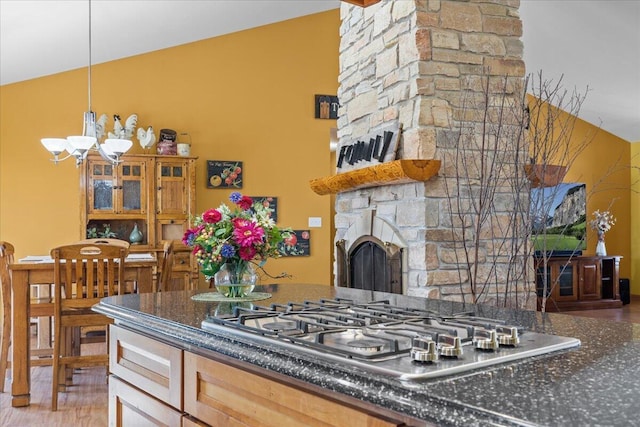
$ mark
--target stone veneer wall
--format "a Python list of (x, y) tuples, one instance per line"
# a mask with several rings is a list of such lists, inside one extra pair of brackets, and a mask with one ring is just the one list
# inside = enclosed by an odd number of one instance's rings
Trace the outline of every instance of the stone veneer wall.
[[(449, 212), (451, 199), (445, 187), (445, 175), (453, 176), (457, 172), (443, 159), (452, 152), (448, 137), (465, 112), (461, 106), (462, 92), (465, 87), (480, 93), (484, 76), (490, 75), (491, 90), (496, 90), (502, 77), (508, 76), (509, 95), (514, 103), (520, 101), (524, 72), (521, 41), (522, 25), (518, 14), (519, 0), (384, 0), (372, 6), (363, 8), (343, 3), (341, 7), (341, 30), (339, 87), (338, 94), (341, 106), (338, 122), (339, 141), (350, 142), (394, 120), (399, 120), (403, 128), (398, 158), (411, 159), (442, 159), (443, 163), (439, 176), (428, 181), (355, 190), (336, 195), (336, 240), (343, 238), (347, 230), (365, 210), (375, 209), (377, 215), (395, 226), (408, 246), (408, 264), (407, 281), (404, 285), (407, 294), (469, 301), (468, 268), (459, 263), (460, 246), (452, 237), (453, 232), (460, 233)], [(489, 235), (478, 257), (479, 264), (485, 264), (487, 272), (500, 261), (498, 256), (490, 255), (492, 243)], [(483, 294), (484, 302), (497, 302), (505, 284), (495, 287), (494, 294)], [(521, 283), (518, 288), (527, 295), (531, 284)], [(506, 213), (514, 208), (505, 202), (503, 208)]]

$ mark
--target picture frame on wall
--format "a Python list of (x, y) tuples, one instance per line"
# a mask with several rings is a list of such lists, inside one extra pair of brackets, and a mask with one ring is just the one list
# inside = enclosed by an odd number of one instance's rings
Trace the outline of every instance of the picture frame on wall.
[(272, 210), (271, 215), (272, 220), (277, 223), (277, 210), (278, 198), (271, 196), (251, 196), (254, 203), (260, 203), (264, 206)]
[(292, 236), (279, 244), (279, 251), (283, 257), (306, 256), (310, 256), (310, 230), (293, 230)]
[(213, 160), (207, 160), (207, 188), (216, 189), (227, 189), (231, 188), (238, 189), (242, 188), (243, 180), (243, 162), (241, 161)]
[(338, 117), (339, 101), (337, 96), (333, 95), (328, 95), (316, 94), (315, 97), (315, 118), (320, 119), (337, 119)]

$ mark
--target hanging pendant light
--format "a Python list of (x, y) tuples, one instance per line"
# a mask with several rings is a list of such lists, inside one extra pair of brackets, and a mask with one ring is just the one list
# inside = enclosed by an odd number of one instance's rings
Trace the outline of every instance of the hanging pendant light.
[[(88, 111), (84, 113), (84, 122), (82, 135), (74, 136), (69, 136), (66, 138), (44, 138), (40, 140), (43, 145), (54, 157), (52, 161), (57, 164), (59, 162), (71, 157), (75, 157), (77, 167), (81, 164), (90, 150), (95, 150), (100, 154), (102, 158), (108, 161), (114, 165), (121, 162), (119, 158), (131, 148), (132, 144), (132, 140), (122, 139), (106, 139), (103, 144), (99, 144), (96, 123), (96, 114), (92, 111), (91, 94), (92, 30), (91, 0), (89, 0), (89, 26), (88, 51), (89, 55), (88, 70)], [(66, 157), (58, 158), (65, 150), (69, 153)]]

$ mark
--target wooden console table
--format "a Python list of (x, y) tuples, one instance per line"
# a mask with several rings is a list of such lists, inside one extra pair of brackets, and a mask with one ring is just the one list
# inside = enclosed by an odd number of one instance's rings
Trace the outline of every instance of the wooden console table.
[[(574, 256), (572, 257), (549, 257), (546, 268), (547, 272), (546, 311), (561, 311), (618, 308), (622, 306), (619, 289), (619, 265), (621, 256)], [(536, 258), (536, 287), (538, 298), (538, 310), (540, 310), (542, 301), (544, 280), (544, 266), (542, 258)]]

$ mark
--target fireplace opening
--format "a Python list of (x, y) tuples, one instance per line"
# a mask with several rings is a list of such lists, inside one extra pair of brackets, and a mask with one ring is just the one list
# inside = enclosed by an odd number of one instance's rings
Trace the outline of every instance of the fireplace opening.
[(336, 243), (338, 259), (338, 286), (392, 293), (402, 294), (402, 248), (389, 242), (383, 242), (375, 237), (369, 235), (358, 238), (348, 251), (345, 246), (345, 240), (341, 240)]

